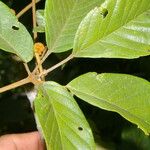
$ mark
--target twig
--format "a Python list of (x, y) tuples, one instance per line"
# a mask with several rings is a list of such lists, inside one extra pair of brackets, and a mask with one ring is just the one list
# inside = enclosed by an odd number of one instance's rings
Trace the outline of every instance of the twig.
[(47, 51), (42, 59), (42, 64), (46, 59), (52, 52), (53, 51), (48, 50), (47, 50)]
[(46, 54), (48, 49), (46, 45), (45, 48), (41, 56), (41, 62), (43, 58)]
[(1, 88), (0, 89), (0, 93), (2, 93), (9, 90), (13, 89), (26, 84), (29, 83), (33, 83), (35, 85), (41, 84), (42, 82), (43, 81), (39, 81), (37, 78), (37, 76), (35, 76), (32, 72), (29, 76), (28, 74), (28, 77), (25, 78), (14, 83), (8, 85)]
[(39, 54), (35, 52), (36, 62), (37, 60), (37, 66), (39, 70), (40, 73), (44, 71), (43, 70), (40, 58)]
[(49, 73), (62, 65), (74, 58), (74, 56), (72, 54), (70, 55), (65, 59), (57, 64), (46, 70), (42, 72), (39, 76), (47, 75)]
[[(33, 28), (36, 28), (36, 0), (32, 0), (32, 14), (33, 24)], [(32, 33), (34, 34), (34, 41), (37, 37), (37, 32)]]
[(31, 73), (31, 72), (27, 63), (23, 63), (26, 71), (28, 74), (29, 76)]
[[(32, 0), (32, 14), (33, 24), (33, 28), (36, 28), (36, 0)], [(39, 73), (42, 73), (43, 71), (42, 63), (41, 62), (40, 57), (35, 51), (35, 56), (37, 64), (39, 71)], [(34, 41), (37, 37), (37, 32), (33, 32), (34, 37)], [(43, 79), (45, 79), (41, 77), (41, 81)]]
[(0, 89), (0, 93), (13, 89), (20, 86), (31, 82), (30, 78), (28, 77), (26, 78), (25, 78), (21, 80), (11, 84), (3, 87), (1, 88)]
[[(43, 57), (44, 58), (46, 54), (46, 51), (41, 58), (42, 58), (41, 63), (40, 61), (40, 65), (42, 65), (44, 61)], [(37, 70), (39, 68), (37, 67), (39, 66), (36, 66), (33, 71), (34, 74)], [(51, 54), (50, 52), (49, 56)]]
[[(32, 7), (32, 3), (29, 4), (19, 12), (16, 16), (18, 18), (19, 18), (25, 13)], [(36, 3), (40, 2), (42, 0), (36, 0)]]
[[(21, 80), (11, 84), (5, 86), (1, 88), (0, 89), (0, 93), (2, 93), (9, 90), (13, 89), (26, 84), (28, 83), (32, 83), (36, 85), (41, 83), (41, 81), (37, 80), (37, 79), (34, 73), (31, 73), (29, 68), (27, 64), (28, 63), (24, 63), (25, 68), (28, 74), (28, 77), (25, 78)], [(27, 11), (32, 7), (33, 21), (33, 28), (36, 27), (36, 8), (35, 4), (41, 1), (39, 0), (33, 0), (31, 1), (33, 2), (28, 5), (23, 9), (16, 15), (18, 19), (20, 17)], [(38, 38), (37, 37), (37, 32), (34, 32), (34, 39)]]

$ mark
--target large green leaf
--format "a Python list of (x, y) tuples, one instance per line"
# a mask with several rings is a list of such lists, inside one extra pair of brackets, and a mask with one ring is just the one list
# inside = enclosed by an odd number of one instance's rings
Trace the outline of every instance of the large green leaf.
[(46, 3), (45, 11), (46, 27), (46, 39), (49, 50), (57, 53), (59, 52), (63, 52), (69, 50), (73, 48), (73, 42), (75, 35), (75, 33), (81, 21), (85, 16), (88, 12), (96, 6), (100, 6), (101, 4), (104, 0), (47, 0)]
[(30, 35), (24, 26), (17, 20), (16, 16), (14, 16), (10, 9), (3, 3), (0, 0), (0, 49), (5, 50), (5, 51), (13, 53), (17, 55), (25, 62), (29, 62), (33, 57), (33, 41)]
[(115, 74), (102, 74), (98, 75), (95, 73), (87, 73), (77, 78), (70, 82), (67, 86), (71, 92), (80, 98), (93, 105), (101, 108), (104, 109), (117, 112), (120, 114), (128, 120), (138, 125), (138, 127), (142, 129), (146, 134), (150, 134), (150, 83), (147, 81), (143, 79), (129, 75)]
[(67, 89), (60, 85), (54, 82), (47, 82), (43, 83), (39, 88), (38, 95), (36, 99), (35, 100), (35, 111), (40, 124), (46, 141), (47, 149), (50, 150), (94, 150), (95, 146), (91, 130), (84, 116), (81, 111), (76, 102), (73, 98), (71, 94), (67, 91)]
[(102, 7), (97, 7), (90, 11), (86, 17), (84, 18), (79, 27), (75, 37), (74, 43), (73, 52), (76, 57), (85, 57), (98, 58), (102, 57), (111, 58), (129, 58), (127, 59), (136, 58), (142, 56), (150, 55), (150, 0), (107, 0), (100, 6)]

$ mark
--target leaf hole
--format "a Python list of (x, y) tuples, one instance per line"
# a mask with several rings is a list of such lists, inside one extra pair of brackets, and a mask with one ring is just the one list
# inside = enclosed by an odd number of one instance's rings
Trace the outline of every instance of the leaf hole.
[(108, 10), (105, 8), (101, 8), (101, 15), (103, 16), (103, 20), (108, 14)]
[(19, 27), (16, 26), (12, 26), (12, 29), (15, 30), (19, 30)]
[(79, 132), (80, 131), (83, 131), (83, 128), (82, 127), (78, 127)]

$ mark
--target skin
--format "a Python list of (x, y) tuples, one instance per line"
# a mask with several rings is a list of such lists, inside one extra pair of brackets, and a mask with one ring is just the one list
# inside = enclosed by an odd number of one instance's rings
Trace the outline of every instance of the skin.
[(17, 134), (13, 134), (5, 135), (0, 137), (0, 150), (44, 150), (44, 144), (41, 139), (40, 136), (41, 135), (37, 132), (30, 132), (32, 133)]

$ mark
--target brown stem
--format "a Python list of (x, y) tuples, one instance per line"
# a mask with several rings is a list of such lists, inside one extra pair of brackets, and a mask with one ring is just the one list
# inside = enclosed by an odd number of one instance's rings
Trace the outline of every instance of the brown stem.
[(52, 52), (49, 50), (47, 50), (47, 51), (42, 59), (42, 64)]
[[(32, 14), (33, 24), (33, 28), (36, 28), (36, 0), (32, 0)], [(37, 37), (37, 32), (34, 32), (34, 41)]]
[(26, 84), (29, 83), (33, 83), (35, 85), (41, 84), (42, 82), (43, 81), (39, 81), (34, 74), (30, 73), (32, 74), (28, 75), (29, 76), (21, 80), (6, 86), (5, 86), (1, 88), (0, 89), (0, 93), (2, 93), (9, 90), (13, 89)]
[(21, 80), (11, 84), (3, 87), (1, 88), (0, 89), (0, 93), (13, 89), (25, 84), (32, 82), (31, 81), (29, 77), (28, 77), (26, 78), (25, 78)]
[[(42, 65), (45, 59), (43, 61), (44, 56), (45, 58), (46, 53), (45, 51), (45, 54), (41, 57), (42, 59), (39, 64), (40, 65)], [(37, 70), (39, 68), (37, 67), (39, 66), (36, 66), (33, 71), (34, 74)]]
[[(37, 60), (37, 66), (34, 68), (38, 67), (37, 68), (40, 74), (43, 72), (43, 67), (42, 66), (41, 59), (38, 53), (35, 52), (36, 62)], [(44, 76), (41, 76), (41, 80), (44, 81), (45, 80)], [(33, 72), (34, 74), (34, 71)]]
[(31, 73), (31, 72), (27, 63), (23, 63), (26, 71), (28, 74), (29, 76)]
[(39, 70), (40, 73), (43, 72), (43, 68), (42, 67), (40, 58), (39, 54), (35, 52), (36, 62), (37, 60), (37, 66)]
[[(32, 14), (33, 24), (33, 28), (36, 28), (36, 0), (32, 0)], [(44, 72), (43, 71), (43, 69), (41, 61), (39, 56), (36, 52), (35, 55), (35, 56), (38, 68), (40, 73)], [(37, 32), (33, 32), (34, 37), (34, 41), (37, 37)], [(41, 77), (41, 80), (45, 79)]]
[[(19, 18), (25, 13), (32, 7), (32, 3), (31, 3), (24, 8), (16, 15), (17, 17), (18, 18)], [(42, 0), (36, 0), (36, 3), (40, 2)]]
[(75, 57), (71, 54), (72, 55), (70, 55), (65, 59), (57, 64), (46, 70), (42, 72), (39, 76), (46, 75), (57, 68), (69, 61)]

